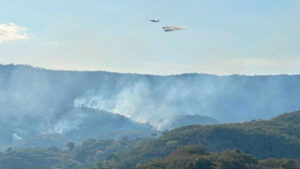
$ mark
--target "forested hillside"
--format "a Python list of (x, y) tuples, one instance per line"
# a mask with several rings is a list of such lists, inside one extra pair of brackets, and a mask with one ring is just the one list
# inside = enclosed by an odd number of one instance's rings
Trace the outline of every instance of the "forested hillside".
[[(125, 74), (97, 71), (93, 72), (81, 71), (53, 71), (21, 65), (0, 65), (0, 145), (13, 144), (17, 141), (38, 137), (42, 134), (60, 134), (69, 138), (77, 137), (76, 129), (88, 124), (95, 119), (107, 118), (104, 112), (122, 115), (118, 117), (113, 115), (109, 117), (124, 118), (136, 123), (142, 123), (162, 131), (185, 125), (198, 124), (210, 124), (228, 122), (238, 122), (275, 117), (283, 112), (288, 112), (300, 109), (300, 75), (254, 76), (241, 76), (237, 75), (227, 76), (219, 76), (204, 74), (186, 74), (165, 76), (130, 74)], [(91, 132), (88, 136), (84, 134), (79, 136), (78, 140), (83, 140), (93, 135), (94, 138), (110, 139), (109, 134), (105, 134), (105, 126), (118, 130), (122, 130), (119, 125), (111, 126), (117, 123), (105, 120), (102, 125), (94, 125), (102, 134)], [(84, 114), (89, 114), (92, 109), (92, 118), (87, 118)], [(115, 135), (117, 137), (121, 137), (127, 134)], [(137, 128), (131, 128), (134, 133)]]
[[(68, 142), (72, 142), (79, 143), (89, 138), (104, 139), (119, 139), (123, 137), (138, 138), (148, 137), (154, 134), (160, 134), (151, 126), (146, 124), (142, 124), (131, 120), (121, 115), (94, 109), (82, 107), (76, 108), (69, 108), (67, 113), (62, 112), (61, 119), (66, 119), (59, 122), (53, 129), (46, 132), (38, 133), (42, 130), (39, 128), (32, 128), (21, 136), (15, 132), (13, 126), (8, 123), (4, 123), (0, 124), (5, 127), (0, 128), (0, 131), (2, 135), (9, 132), (14, 133), (12, 136), (13, 142), (12, 143), (0, 145), (0, 150), (4, 150), (10, 147), (14, 149), (37, 148), (48, 148), (54, 146), (59, 148), (63, 148)], [(24, 119), (27, 125), (31, 125), (35, 126), (37, 122), (32, 119)], [(2, 137), (3, 142), (6, 138), (6, 137)], [(27, 126), (22, 126), (25, 130)], [(7, 135), (7, 138), (12, 137), (9, 135)]]
[(296, 112), (284, 114), (270, 120), (260, 121), (254, 121), (243, 123), (226, 124), (202, 126), (196, 125), (179, 128), (168, 132), (164, 132), (162, 136), (146, 139), (132, 139), (129, 137), (124, 137), (118, 141), (110, 140), (100, 140), (90, 139), (76, 146), (72, 143), (67, 144), (64, 149), (53, 147), (46, 149), (38, 149), (40, 148), (18, 150), (8, 149), (0, 154), (0, 168), (7, 169), (15, 167), (25, 167), (28, 169), (38, 166), (44, 169), (51, 169), (56, 167), (62, 169), (85, 168), (128, 169), (133, 168), (142, 169), (155, 168), (160, 169), (173, 168), (175, 164), (177, 168), (184, 166), (189, 166), (196, 168), (200, 166), (206, 166), (212, 169), (299, 169), (300, 149), (300, 111)]
[(56, 147), (44, 148), (34, 148), (18, 150), (14, 150), (9, 148), (4, 152), (0, 152), (0, 169), (7, 169), (22, 168), (31, 169), (37, 167), (44, 169), (51, 169), (55, 168), (64, 169), (75, 169), (73, 168), (81, 169), (85, 167), (93, 166), (106, 159), (111, 158), (113, 154), (128, 146), (134, 145), (138, 140), (131, 140), (126, 137), (118, 141), (110, 140), (101, 140), (89, 139), (80, 144), (76, 146), (74, 143), (70, 142), (62, 149)]
[(165, 158), (159, 159), (147, 164), (137, 166), (136, 169), (300, 169), (300, 162), (296, 160), (286, 159), (274, 159), (258, 160), (254, 157), (250, 155), (245, 154), (238, 150), (228, 150), (221, 153), (212, 153), (207, 151), (203, 146), (199, 145), (191, 145), (176, 150), (169, 155)]
[(151, 161), (152, 159), (164, 157), (168, 155), (173, 151), (185, 145), (202, 144), (210, 151), (217, 152), (222, 152), (229, 149), (237, 149), (261, 159), (268, 158), (291, 158), (300, 159), (300, 111), (292, 113), (285, 114), (270, 120), (253, 121), (245, 123), (215, 125), (203, 126), (190, 126), (179, 128), (169, 132), (165, 132), (161, 137), (152, 140), (139, 142), (134, 149), (126, 149), (116, 154), (118, 160), (110, 160), (106, 161), (105, 166), (109, 168), (118, 168), (115, 166), (122, 166), (124, 165), (128, 168), (133, 168), (136, 164)]

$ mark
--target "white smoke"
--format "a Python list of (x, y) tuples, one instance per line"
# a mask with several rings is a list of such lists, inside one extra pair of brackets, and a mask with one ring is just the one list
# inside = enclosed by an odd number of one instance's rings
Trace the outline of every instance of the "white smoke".
[[(154, 92), (149, 89), (150, 84), (144, 81), (140, 81), (129, 87), (126, 87), (122, 90), (114, 97), (108, 98), (104, 97), (101, 93), (97, 93), (89, 92), (88, 96), (80, 97), (74, 100), (74, 107), (87, 107), (106, 111), (122, 115), (135, 121), (142, 123), (147, 123), (153, 126), (159, 130), (167, 129), (172, 122), (173, 118), (183, 113), (187, 115), (190, 114), (195, 114), (194, 110), (189, 110), (195, 108), (191, 107), (180, 106), (180, 100), (184, 100), (189, 101), (192, 94), (195, 93), (194, 88), (186, 88), (186, 84), (182, 82), (177, 83), (170, 87), (169, 84), (164, 84), (159, 87), (161, 89), (166, 93), (163, 94), (159, 92)], [(198, 99), (203, 100), (203, 104), (198, 105), (200, 110), (205, 110), (206, 106), (204, 100), (209, 101), (206, 96), (213, 95), (215, 88), (209, 83), (205, 83), (205, 81), (201, 87), (201, 94)]]
[(49, 129), (45, 132), (42, 133), (45, 134), (60, 134), (62, 135), (73, 130), (78, 129), (78, 128), (82, 123), (87, 116), (88, 115), (84, 113), (86, 112), (82, 112), (80, 111), (76, 112), (76, 113), (71, 111), (66, 113), (58, 120), (57, 121), (54, 125), (55, 126)]
[[(221, 122), (238, 122), (248, 120), (270, 118), (280, 113), (299, 109), (298, 104), (299, 100), (298, 93), (292, 91), (299, 91), (299, 76), (226, 76), (222, 77), (218, 76), (195, 74), (168, 76), (157, 76), (107, 73), (103, 72), (57, 72), (18, 66), (9, 66), (1, 68), (5, 71), (0, 72), (0, 124), (9, 128), (2, 127), (1, 134), (6, 136), (4, 142), (11, 141), (13, 132), (25, 138), (42, 133), (68, 133), (80, 127), (90, 117), (72, 106), (93, 108), (123, 115), (137, 122), (148, 123), (160, 130), (168, 129), (174, 118), (186, 115), (199, 115), (211, 117)], [(20, 131), (15, 129), (22, 129), (26, 131)]]
[(18, 141), (24, 139), (16, 133), (13, 133), (12, 136), (12, 140), (14, 141)]
[(119, 114), (141, 123), (148, 123), (155, 127), (159, 129), (164, 128), (169, 122), (168, 117), (172, 116), (173, 112), (171, 108), (162, 103), (158, 104), (152, 99), (151, 93), (147, 87), (147, 85), (142, 82), (139, 82), (132, 86), (134, 87), (129, 87), (125, 88), (118, 94), (117, 94), (115, 98), (111, 98), (107, 99), (100, 95), (93, 95), (86, 97), (79, 98), (74, 101), (74, 106), (79, 107), (83, 106), (91, 108), (103, 110), (114, 113)]

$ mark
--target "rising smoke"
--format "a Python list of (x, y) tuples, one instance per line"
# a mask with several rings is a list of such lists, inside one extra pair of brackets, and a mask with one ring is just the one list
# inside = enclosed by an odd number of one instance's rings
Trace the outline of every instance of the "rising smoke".
[(6, 65), (8, 66), (0, 66), (0, 128), (1, 138), (0, 143), (45, 133), (55, 133), (64, 134), (78, 129), (82, 123), (91, 120), (85, 111), (77, 111), (76, 108), (90, 108), (122, 115), (134, 121), (149, 124), (160, 130), (168, 129), (174, 118), (184, 115), (195, 115), (208, 116), (223, 122), (235, 122), (249, 120), (270, 118), (282, 113), (300, 109), (299, 103), (300, 99), (300, 76), (289, 76), (285, 75), (273, 76), (218, 76), (202, 74), (188, 74), (169, 76), (161, 76), (126, 74), (121, 74), (105, 72), (83, 72), (51, 71), (24, 66)]

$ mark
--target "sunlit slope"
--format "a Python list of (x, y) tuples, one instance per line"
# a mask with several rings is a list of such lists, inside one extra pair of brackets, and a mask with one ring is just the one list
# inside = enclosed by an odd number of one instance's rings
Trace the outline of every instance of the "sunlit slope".
[[(285, 114), (273, 119), (265, 121), (254, 121), (245, 123), (205, 126), (190, 126), (179, 128), (169, 132), (164, 132), (162, 136), (158, 138), (148, 139), (132, 139), (125, 137), (118, 141), (108, 140), (100, 140), (90, 139), (76, 146), (66, 146), (63, 150), (55, 147), (41, 149), (35, 148), (20, 150), (9, 149), (0, 153), (0, 168), (6, 169), (22, 167), (29, 168), (33, 168), (39, 166), (45, 169), (58, 168), (66, 169), (90, 167), (96, 164), (109, 169), (113, 168), (117, 169), (124, 168), (128, 169), (133, 168), (140, 163), (146, 163), (162, 157), (166, 157), (143, 167), (160, 166), (173, 166), (174, 163), (178, 163), (177, 167), (183, 164), (197, 164), (198, 160), (203, 157), (207, 162), (211, 162), (217, 164), (231, 164), (239, 169), (240, 163), (247, 168), (248, 164), (257, 164), (253, 158), (256, 157), (263, 158), (293, 158), (300, 159), (299, 153), (300, 149), (299, 124), (300, 112), (293, 113)], [(275, 166), (299, 164), (290, 160), (272, 160), (259, 161), (259, 165), (266, 166)], [(227, 151), (227, 149), (239, 149), (243, 152), (253, 154), (253, 157), (243, 154), (239, 151)], [(201, 143), (209, 149), (202, 154), (202, 146), (193, 147)], [(204, 160), (198, 164), (207, 164)], [(217, 155), (212, 152), (219, 152)], [(222, 153), (223, 149), (227, 152)], [(185, 146), (186, 148), (180, 149)]]
[(259, 160), (254, 157), (250, 155), (245, 154), (238, 150), (228, 150), (221, 153), (216, 153), (208, 152), (203, 146), (199, 145), (190, 145), (182, 148), (177, 149), (168, 156), (164, 158), (154, 160), (150, 163), (142, 165), (138, 164), (136, 168), (139, 169), (163, 169), (167, 168), (178, 169), (236, 169), (300, 169), (300, 161), (291, 159), (273, 159)]
[[(132, 149), (121, 151), (117, 156), (121, 161), (117, 162), (118, 165), (125, 164), (129, 167), (133, 167), (138, 163), (143, 163), (159, 157), (164, 157), (166, 156), (179, 147), (192, 144), (202, 144), (210, 150), (220, 152), (229, 149), (238, 149), (245, 153), (253, 155), (259, 158), (293, 158), (300, 159), (300, 127), (299, 123), (300, 117), (300, 111), (292, 113), (285, 114), (270, 120), (262, 121), (255, 121), (244, 123), (229, 124), (205, 126), (190, 126), (179, 128), (169, 132), (164, 133), (164, 135), (159, 138), (153, 140), (142, 142)], [(116, 161), (111, 160), (107, 162), (107, 166), (116, 166)]]

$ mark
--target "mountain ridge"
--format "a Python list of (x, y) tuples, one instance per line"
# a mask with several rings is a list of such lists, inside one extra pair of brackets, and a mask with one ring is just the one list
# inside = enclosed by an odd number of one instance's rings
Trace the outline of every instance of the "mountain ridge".
[[(162, 76), (112, 73), (106, 72), (86, 72), (54, 71), (24, 66), (6, 65), (8, 66), (0, 66), (0, 119), (10, 119), (9, 123), (1, 122), (1, 138), (0, 143), (12, 141), (22, 135), (37, 135), (46, 131), (52, 130), (56, 127), (64, 127), (60, 124), (72, 122), (72, 117), (76, 122), (81, 118), (71, 114), (72, 110), (79, 105), (91, 109), (122, 115), (133, 121), (146, 123), (161, 131), (174, 128), (173, 121), (177, 117), (188, 115), (206, 116), (217, 120), (221, 123), (240, 122), (258, 119), (268, 119), (276, 116), (284, 112), (289, 112), (300, 109), (300, 76), (287, 75), (247, 77), (237, 75), (227, 76), (219, 76), (200, 74), (187, 74), (167, 76)], [(180, 123), (174, 127), (180, 127)]]
[(104, 167), (109, 168), (109, 169), (124, 165), (128, 168), (133, 168), (138, 164), (144, 164), (156, 159), (166, 157), (175, 150), (184, 146), (195, 145), (200, 144), (207, 148), (210, 152), (223, 152), (227, 150), (237, 149), (247, 154), (253, 155), (259, 159), (274, 158), (287, 158), (300, 159), (300, 154), (298, 153), (300, 150), (300, 126), (298, 122), (300, 119), (300, 111), (288, 113), (279, 116), (270, 120), (261, 120), (242, 123), (222, 124), (204, 126), (194, 125), (181, 127), (168, 132), (164, 132), (161, 137), (139, 143), (133, 148), (123, 150), (116, 154), (116, 155), (120, 161), (109, 160), (104, 163)]
[(163, 75), (157, 74), (147, 74), (141, 73), (123, 72), (119, 72), (103, 70), (71, 70), (57, 69), (53, 69), (45, 68), (37, 66), (33, 66), (25, 64), (0, 64), (0, 68), (3, 67), (21, 67), (28, 68), (37, 69), (45, 71), (62, 72), (69, 72), (88, 73), (107, 73), (124, 75), (125, 74), (132, 75), (151, 76), (159, 76), (164, 77), (168, 76), (193, 75), (204, 75), (221, 77), (232, 76), (237, 76), (252, 77), (256, 77), (275, 76), (300, 76), (300, 74), (255, 74), (251, 75), (243, 74), (238, 74), (232, 73), (234, 74), (221, 75), (209, 73), (193, 72), (188, 73), (168, 74)]

